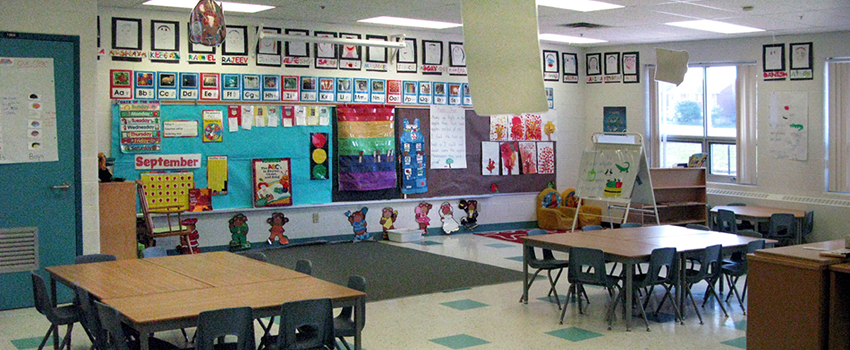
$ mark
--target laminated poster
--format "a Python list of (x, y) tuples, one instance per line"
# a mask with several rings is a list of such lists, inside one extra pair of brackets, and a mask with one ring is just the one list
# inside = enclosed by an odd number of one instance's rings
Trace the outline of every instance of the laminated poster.
[(222, 142), (223, 124), (223, 113), (218, 110), (203, 110), (203, 142)]
[(221, 155), (207, 156), (207, 185), (211, 192), (211, 196), (227, 194), (228, 190), (227, 188), (228, 182), (228, 167), (227, 156)]
[(289, 158), (268, 158), (264, 159), (252, 159), (254, 207), (266, 207), (287, 206), (292, 205), (292, 178)]

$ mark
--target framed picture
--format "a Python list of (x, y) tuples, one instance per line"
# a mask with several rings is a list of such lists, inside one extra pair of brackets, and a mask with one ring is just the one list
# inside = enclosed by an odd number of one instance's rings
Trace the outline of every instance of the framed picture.
[[(338, 55), (340, 59), (360, 60), (361, 54), (361, 46), (355, 45), (338, 45), (339, 54)], [(361, 39), (361, 34), (344, 33), (340, 33), (339, 36), (340, 38), (351, 39)]]
[(442, 41), (422, 40), (422, 58), (423, 64), (428, 65), (442, 65), (443, 47)]
[(601, 75), (601, 68), (600, 64), (601, 58), (601, 53), (593, 53), (589, 54), (586, 54), (586, 75), (591, 76), (597, 75)]
[(785, 64), (785, 46), (784, 42), (779, 44), (771, 44), (763, 45), (763, 68), (764, 72), (783, 71), (786, 69)]
[(620, 74), (620, 52), (613, 52), (611, 53), (605, 53), (605, 75), (615, 75)]
[(790, 56), (790, 69), (812, 69), (813, 64), (812, 47), (812, 41), (807, 43), (793, 43), (789, 44)]
[(624, 52), (622, 56), (622, 65), (623, 83), (639, 83), (639, 52)]
[[(294, 57), (309, 57), (309, 43), (305, 42), (295, 42), (287, 41), (285, 44), (285, 56)], [(309, 36), (309, 30), (293, 29), (286, 29), (284, 34), (291, 35), (298, 35)]]
[(248, 37), (247, 26), (227, 26), (226, 30), (227, 32), (225, 39), (222, 45), (222, 55), (239, 55), (243, 56), (248, 55)]
[[(333, 59), (337, 58), (337, 54), (336, 46), (338, 45), (327, 43), (314, 43), (315, 57), (318, 58), (329, 58)], [(314, 31), (314, 36), (319, 37), (336, 38), (338, 33), (331, 32)]]
[(560, 64), (558, 58), (558, 52), (554, 51), (544, 50), (543, 53), (543, 69), (544, 73), (558, 73), (560, 70)]
[(406, 47), (399, 49), (397, 63), (417, 63), (417, 49), (416, 45), (417, 43), (415, 38), (405, 38)]
[(562, 53), (563, 71), (563, 75), (568, 75), (577, 76), (578, 74), (577, 54), (573, 53)]
[(452, 67), (466, 67), (466, 60), (464, 47), (462, 42), (449, 42), (449, 48), (450, 56), (449, 65)]
[[(281, 49), (278, 40), (264, 39), (262, 40), (258, 40), (257, 45), (257, 53), (261, 54), (276, 55), (281, 55)], [(280, 34), (282, 29), (278, 28), (272, 28), (264, 27), (263, 32), (267, 34)]]
[(142, 50), (142, 26), (141, 19), (113, 17), (112, 20), (112, 48), (115, 49)]
[[(387, 63), (387, 48), (382, 47), (368, 46), (367, 49), (366, 61), (376, 63)], [(366, 40), (376, 40), (387, 41), (387, 36), (373, 35), (366, 35)]]
[(173, 21), (169, 21), (151, 20), (151, 51), (179, 51), (179, 22)]

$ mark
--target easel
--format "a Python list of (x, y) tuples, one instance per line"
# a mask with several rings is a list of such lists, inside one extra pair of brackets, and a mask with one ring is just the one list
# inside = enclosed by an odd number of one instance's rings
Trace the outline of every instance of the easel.
[[(635, 133), (595, 133), (592, 137), (593, 148), (583, 152), (579, 175), (579, 184), (576, 191), (576, 196), (580, 198), (573, 222), (572, 230), (574, 231), (577, 223), (583, 199), (590, 199), (606, 202), (609, 210), (609, 219), (613, 228), (610, 212), (611, 208), (624, 210), (622, 222), (626, 222), (630, 210), (638, 211), (644, 214), (651, 214), (655, 216), (656, 224), (660, 224), (645, 153), (642, 136)], [(645, 204), (644, 208), (632, 209), (630, 205), (634, 201)]]

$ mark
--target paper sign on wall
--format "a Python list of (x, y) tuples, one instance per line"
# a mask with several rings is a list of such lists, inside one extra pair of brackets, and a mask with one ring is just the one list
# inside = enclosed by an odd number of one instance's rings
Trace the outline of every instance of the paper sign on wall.
[(465, 113), (462, 108), (449, 106), (432, 106), (430, 109), (430, 133), (431, 169), (459, 169), (467, 167), (466, 160)]

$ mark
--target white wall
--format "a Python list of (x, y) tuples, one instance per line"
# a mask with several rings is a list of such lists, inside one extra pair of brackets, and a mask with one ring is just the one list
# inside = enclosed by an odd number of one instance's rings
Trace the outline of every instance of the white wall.
[[(825, 141), (824, 74), (825, 60), (829, 57), (850, 57), (850, 32), (835, 32), (822, 34), (714, 40), (593, 48), (586, 52), (612, 52), (639, 51), (641, 64), (655, 64), (655, 47), (688, 51), (691, 62), (708, 63), (754, 61), (761, 71), (762, 44), (783, 43), (813, 42), (814, 68), (814, 79), (807, 81), (760, 81), (758, 85), (758, 133), (760, 140), (757, 155), (758, 161), (756, 186), (710, 183), (708, 187), (754, 192), (828, 198), (850, 199), (848, 194), (826, 193), (824, 176), (825, 158)], [(768, 134), (769, 102), (771, 94), (778, 91), (790, 91), (808, 94), (808, 159), (804, 161), (777, 159), (769, 155), (766, 142)], [(646, 112), (646, 84), (597, 84), (585, 86), (585, 102), (586, 136), (602, 130), (602, 106), (627, 106), (628, 130), (646, 134), (648, 118)], [(808, 210), (815, 210), (815, 239), (822, 240), (843, 238), (850, 229), (850, 225), (846, 219), (850, 213), (850, 208), (807, 205), (798, 203), (731, 197), (709, 196), (709, 202), (714, 205), (735, 202)]]
[[(231, 240), (226, 221), (240, 211), (248, 216), (250, 229), (248, 237), (250, 241), (261, 242), (267, 238), (269, 225), (265, 221), (273, 211), (282, 211), (290, 220), (284, 228), (290, 239), (311, 238), (353, 233), (344, 212), (369, 207), (367, 217), (369, 231), (379, 231), (380, 210), (385, 206), (391, 206), (400, 212), (396, 227), (412, 228), (418, 227), (414, 219), (414, 209), (419, 200), (396, 200), (384, 202), (352, 203), (335, 203), (326, 205), (286, 207), (275, 210), (263, 209), (227, 210), (198, 214), (201, 246), (224, 246)], [(395, 73), (393, 64), (387, 73), (360, 71), (326, 70), (256, 67), (252, 63), (246, 67), (214, 65), (190, 65), (184, 61), (179, 64), (113, 62), (106, 56), (97, 63), (97, 92), (95, 100), (99, 140), (98, 151), (111, 154), (110, 143), (111, 103), (108, 86), (110, 69), (189, 71), (200, 72), (204, 71), (246, 73), (250, 72), (341, 77), (363, 77), (389, 79), (426, 80), (453, 82), (466, 82), (466, 77), (434, 76)], [(559, 190), (570, 186), (575, 175), (571, 169), (577, 168), (583, 144), (581, 138), (584, 127), (582, 84), (566, 84), (558, 82), (546, 82), (545, 86), (554, 88), (555, 108), (558, 114), (557, 148), (557, 181)], [(476, 198), (480, 205), (479, 224), (536, 221), (534, 203), (540, 188), (527, 188), (528, 194), (499, 194), (495, 196)], [(443, 40), (446, 51), (448, 41), (463, 41), (462, 34), (442, 34), (438, 31), (419, 31), (385, 27), (318, 25), (306, 23), (266, 21), (262, 22), (265, 26), (354, 33), (391, 35), (401, 33), (418, 40)], [(97, 11), (101, 17), (102, 41), (106, 47), (110, 42), (110, 17), (142, 18), (144, 34), (148, 32), (151, 19), (168, 20), (185, 22), (187, 13), (166, 11), (101, 8)], [(227, 25), (249, 25), (249, 32), (254, 31), (252, 27), (260, 24), (259, 20), (227, 14)], [(432, 198), (431, 227), (439, 227), (440, 220), (437, 209), (444, 200)], [(544, 44), (544, 49), (582, 53), (580, 49)], [(181, 26), (181, 57), (185, 57), (188, 51), (185, 39), (185, 26)], [(455, 209), (455, 217), (458, 221), (465, 214), (456, 208), (459, 198), (449, 199)], [(177, 238), (163, 238), (159, 243), (170, 248), (177, 244)], [(150, 48), (149, 35), (143, 36), (143, 49)], [(313, 224), (313, 213), (319, 213), (319, 222)], [(253, 52), (255, 41), (248, 44)], [(257, 40), (252, 34), (248, 41)]]
[(95, 106), (90, 102), (95, 100), (96, 81), (95, 76), (96, 67), (94, 62), (96, 42), (96, 23), (97, 0), (76, 0), (72, 2), (57, 0), (2, 0), (0, 6), (0, 31), (11, 31), (29, 33), (70, 35), (80, 37), (80, 70), (81, 148), (83, 231), (83, 253), (99, 252), (98, 182), (96, 165), (98, 144), (98, 137), (104, 137), (101, 133), (96, 132), (99, 119), (95, 117)]

